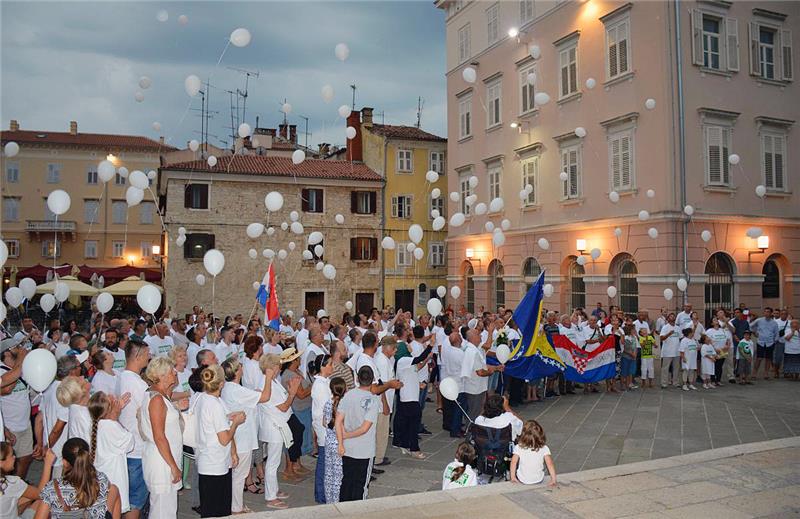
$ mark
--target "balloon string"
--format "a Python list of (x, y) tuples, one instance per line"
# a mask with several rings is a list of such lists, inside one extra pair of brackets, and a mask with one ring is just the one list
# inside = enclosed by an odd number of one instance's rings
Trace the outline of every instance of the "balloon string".
[(211, 308), (213, 314), (214, 312), (215, 292), (215, 284), (216, 276), (215, 274), (212, 278), (212, 297)]
[(98, 204), (90, 221), (90, 225), (87, 234), (87, 240), (91, 235), (93, 225), (97, 217), (98, 212), (103, 200), (105, 189), (105, 182), (101, 188), (101, 195), (98, 201)]
[(160, 212), (160, 208), (158, 206), (158, 202), (154, 193), (152, 189), (148, 183), (148, 189), (150, 192), (158, 215), (160, 220), (162, 230), (166, 235), (167, 231), (167, 230), (162, 216)]

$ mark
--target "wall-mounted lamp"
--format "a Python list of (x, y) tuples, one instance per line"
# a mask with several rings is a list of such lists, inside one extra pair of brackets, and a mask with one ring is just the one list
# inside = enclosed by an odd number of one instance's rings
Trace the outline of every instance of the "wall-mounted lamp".
[(161, 249), (160, 245), (152, 245), (151, 252), (152, 252), (152, 256), (156, 257), (161, 255)]
[(518, 39), (519, 33), (519, 29), (516, 27), (511, 27), (508, 31), (508, 36), (513, 39), (514, 38)]
[(474, 257), (474, 249), (470, 248), (467, 248), (465, 252), (465, 257), (468, 259), (473, 259)]
[(131, 266), (134, 264), (135, 260), (135, 256), (131, 255), (130, 254), (127, 258)]
[(586, 241), (585, 239), (577, 239), (576, 242), (576, 248), (580, 255), (584, 255), (587, 248)]
[(520, 125), (517, 121), (513, 121), (510, 123), (510, 127), (513, 129), (516, 129), (520, 127)]
[(763, 254), (769, 247), (769, 235), (762, 235), (755, 239), (756, 243), (757, 250), (748, 251), (748, 257), (752, 256), (754, 254)]

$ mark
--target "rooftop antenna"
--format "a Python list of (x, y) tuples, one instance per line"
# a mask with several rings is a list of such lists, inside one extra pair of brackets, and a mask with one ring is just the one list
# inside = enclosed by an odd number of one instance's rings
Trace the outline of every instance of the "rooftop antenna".
[(305, 116), (299, 115), (298, 117), (305, 121), (305, 129), (303, 133), (304, 133), (305, 137), (305, 148), (308, 149), (308, 144), (309, 136), (312, 134), (308, 132), (309, 118)]
[(201, 138), (201, 154), (206, 155), (208, 151), (207, 140), (208, 142), (208, 137), (209, 121), (214, 115), (220, 113), (217, 111), (212, 111), (208, 109), (210, 96), (209, 93), (211, 88), (216, 88), (206, 79), (204, 90), (199, 90), (201, 97), (201, 109), (191, 109), (194, 111), (200, 111), (201, 123), (201, 128), (200, 132)]
[(236, 71), (241, 74), (245, 75), (245, 87), (243, 92), (237, 88), (236, 93), (243, 98), (242, 108), (242, 112), (241, 121), (246, 121), (246, 102), (248, 95), (248, 91), (249, 81), (250, 77), (259, 78), (261, 73), (258, 71), (254, 71), (233, 67), (228, 67), (228, 69)]
[(350, 87), (352, 90), (352, 106), (351, 110), (355, 110), (356, 105), (355, 104), (356, 93), (357, 87), (355, 84), (351, 84)]
[(424, 100), (420, 97), (418, 97), (417, 118), (416, 127), (419, 129), (421, 126), (421, 115), (424, 104)]

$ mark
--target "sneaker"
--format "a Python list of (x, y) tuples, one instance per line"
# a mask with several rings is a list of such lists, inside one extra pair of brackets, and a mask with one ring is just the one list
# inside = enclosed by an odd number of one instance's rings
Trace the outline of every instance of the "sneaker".
[(693, 386), (695, 385), (690, 385), (689, 388), (691, 390), (697, 390), (697, 387)]
[(668, 386), (664, 384), (662, 384), (661, 387), (661, 389), (667, 389)]
[(702, 387), (705, 389), (709, 389), (708, 384), (704, 383)]
[(401, 453), (404, 455), (408, 455), (410, 451), (409, 450), (405, 448), (401, 448)]
[(682, 387), (682, 390), (685, 391), (689, 391), (689, 387), (688, 386), (684, 384)]

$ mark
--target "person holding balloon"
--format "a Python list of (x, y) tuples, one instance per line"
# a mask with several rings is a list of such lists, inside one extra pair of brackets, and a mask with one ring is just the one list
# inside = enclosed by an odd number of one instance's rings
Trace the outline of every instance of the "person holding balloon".
[[(42, 432), (40, 444), (49, 446), (57, 456), (53, 466), (53, 478), (60, 478), (62, 473), (62, 448), (68, 437), (67, 425), (69, 418), (69, 411), (68, 407), (61, 405), (57, 397), (57, 392), (62, 380), (70, 376), (80, 376), (80, 364), (74, 356), (67, 355), (58, 360), (56, 364), (55, 378), (43, 393), (42, 412)], [(34, 383), (42, 382), (37, 379)], [(27, 375), (23, 373), (27, 381)]]
[(28, 384), (21, 378), (23, 362), (27, 354), (27, 350), (14, 338), (4, 340), (0, 346), (0, 373), (2, 377), (0, 384), (0, 411), (2, 418), (0, 429), (0, 441), (3, 441), (4, 429), (9, 432), (5, 435), (6, 439), (13, 442), (17, 453), (17, 462), (16, 475), (24, 479), (27, 474), (29, 466), (32, 460), (33, 446), (33, 436), (30, 421), (31, 406), (28, 391)]

